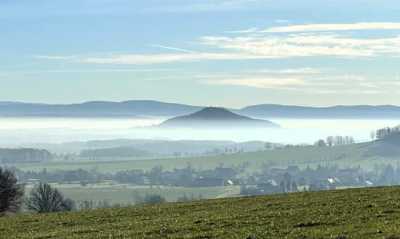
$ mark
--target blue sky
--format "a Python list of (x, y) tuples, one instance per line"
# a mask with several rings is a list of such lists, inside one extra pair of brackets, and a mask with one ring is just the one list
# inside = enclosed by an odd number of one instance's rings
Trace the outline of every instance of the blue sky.
[(334, 0), (330, 1), (310, 0), (301, 1), (287, 0), (149, 0), (145, 1), (121, 0), (1, 0), (0, 5), (0, 100), (57, 103), (68, 103), (95, 100), (108, 100), (149, 99), (203, 105), (218, 105), (232, 107), (263, 103), (310, 105), (321, 106), (343, 104), (400, 104), (400, 3), (394, 0)]

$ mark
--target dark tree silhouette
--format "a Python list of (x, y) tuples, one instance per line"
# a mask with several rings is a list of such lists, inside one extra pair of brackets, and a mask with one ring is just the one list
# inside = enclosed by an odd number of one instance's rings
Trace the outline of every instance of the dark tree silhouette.
[(0, 168), (0, 215), (3, 215), (7, 213), (13, 213), (17, 212), (20, 208), (23, 200), (22, 200), (24, 193), (24, 187), (21, 185), (19, 185), (16, 177), (13, 172)]
[(47, 183), (41, 183), (34, 188), (31, 192), (29, 197), (26, 203), (28, 209), (35, 212), (40, 213), (58, 212), (65, 211), (71, 211), (75, 208), (74, 202), (70, 199), (65, 199), (61, 192), (57, 189), (53, 188)]

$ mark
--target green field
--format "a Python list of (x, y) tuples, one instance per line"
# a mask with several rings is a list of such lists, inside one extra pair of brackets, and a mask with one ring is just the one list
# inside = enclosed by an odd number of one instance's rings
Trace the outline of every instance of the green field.
[(355, 189), (336, 191), (305, 193), (247, 198), (220, 199), (187, 203), (177, 203), (126, 208), (108, 209), (70, 213), (35, 215), (23, 215), (8, 217), (0, 219), (0, 228), (2, 238), (24, 238), (28, 239), (43, 238), (236, 238), (240, 239), (253, 238), (334, 238), (338, 239), (347, 238), (400, 238), (400, 187), (388, 187), (386, 188)]
[[(177, 199), (184, 196), (197, 198), (208, 199), (236, 196), (240, 194), (240, 186), (210, 187), (198, 187), (194, 188), (180, 187), (172, 187), (162, 186), (158, 187), (142, 186), (118, 185), (91, 185), (83, 187), (78, 184), (76, 185), (67, 184), (63, 185), (57, 184), (52, 185), (60, 190), (65, 196), (72, 199), (77, 202), (82, 201), (106, 201), (111, 204), (115, 204), (130, 205), (134, 204), (135, 196), (158, 195), (162, 196), (169, 202), (177, 201)], [(26, 194), (29, 194), (31, 187), (26, 189)]]
[(397, 162), (398, 158), (383, 158), (376, 156), (365, 156), (368, 143), (364, 144), (356, 144), (333, 147), (322, 147), (306, 146), (247, 153), (241, 153), (225, 155), (205, 157), (181, 158), (131, 160), (87, 161), (80, 160), (74, 161), (58, 161), (38, 163), (30, 163), (13, 165), (22, 170), (30, 170), (37, 171), (45, 168), (49, 171), (56, 170), (69, 170), (82, 168), (88, 170), (95, 169), (100, 172), (113, 172), (134, 169), (139, 169), (148, 170), (155, 166), (161, 165), (165, 170), (171, 170), (175, 168), (181, 168), (186, 167), (189, 163), (193, 168), (204, 169), (213, 169), (222, 164), (226, 166), (238, 166), (244, 163), (248, 162), (250, 171), (258, 170), (263, 164), (267, 164), (284, 167), (289, 165), (310, 166), (320, 164), (324, 165), (329, 164), (348, 167), (361, 165), (363, 167), (371, 168), (377, 163), (389, 163)]

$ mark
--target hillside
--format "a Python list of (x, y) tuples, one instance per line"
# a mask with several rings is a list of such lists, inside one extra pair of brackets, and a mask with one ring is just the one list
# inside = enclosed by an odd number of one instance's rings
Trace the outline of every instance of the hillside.
[(129, 147), (125, 146), (127, 147), (104, 148), (96, 149), (90, 149), (84, 150), (80, 152), (80, 157), (87, 157), (92, 159), (93, 160), (97, 158), (108, 157), (112, 158), (115, 157), (119, 158), (120, 157), (150, 157), (155, 155), (150, 152), (144, 151), (133, 147)]
[(146, 152), (155, 155), (163, 156), (164, 155), (172, 155), (178, 152), (184, 154), (203, 154), (217, 150), (218, 151), (223, 151), (226, 149), (236, 149), (245, 152), (252, 152), (264, 150), (266, 145), (276, 146), (280, 145), (262, 141), (250, 141), (237, 143), (233, 141), (194, 140), (162, 140), (140, 139), (116, 139), (114, 140), (105, 140), (83, 141), (68, 142), (57, 144), (27, 144), (27, 147), (42, 148), (54, 153), (75, 153), (80, 154), (82, 151), (102, 149), (107, 149), (130, 148)]
[(106, 101), (95, 101), (76, 104), (41, 104), (29, 103), (7, 102), (0, 102), (0, 116), (3, 117), (144, 117), (167, 116), (173, 116), (190, 113), (202, 108), (200, 107), (181, 104), (167, 103), (149, 100), (133, 100), (131, 101), (116, 102)]
[[(189, 164), (196, 168), (211, 169), (216, 167), (221, 164), (228, 166), (238, 166), (250, 161), (249, 171), (258, 170), (266, 163), (270, 163), (276, 166), (281, 166), (285, 167), (294, 164), (306, 167), (312, 165), (324, 164), (328, 162), (336, 165), (349, 167), (362, 165), (367, 167), (372, 166), (378, 162), (383, 162), (382, 158), (374, 155), (366, 155), (369, 147), (372, 143), (364, 143), (362, 144), (356, 144), (333, 147), (317, 147), (313, 146), (295, 147), (254, 152), (230, 154), (202, 157), (194, 157), (172, 158), (166, 160), (161, 158), (157, 159), (135, 160), (118, 160), (95, 162), (97, 161), (57, 161), (42, 163), (22, 164), (14, 165), (23, 170), (29, 170), (40, 171), (44, 168), (50, 171), (57, 170), (90, 169), (96, 167), (101, 171), (106, 172), (112, 172), (124, 170), (127, 168), (148, 170), (156, 166), (161, 166), (165, 169), (172, 170), (175, 168), (180, 168), (185, 167)], [(394, 158), (388, 157), (387, 160), (391, 160)]]
[(400, 107), (391, 105), (380, 105), (376, 106), (370, 105), (352, 105), (346, 106), (316, 107), (298, 106), (267, 104), (258, 104), (260, 105), (248, 106), (240, 109), (240, 113), (254, 117), (277, 118), (329, 118), (327, 119), (338, 118), (371, 119), (379, 119), (384, 118), (391, 119), (400, 117)]
[(397, 158), (400, 154), (400, 134), (395, 134), (385, 137), (385, 138), (374, 141), (368, 144), (367, 150), (365, 154), (365, 156), (377, 156), (384, 157)]
[(240, 115), (223, 108), (212, 107), (208, 107), (201, 110), (191, 114), (177, 117), (168, 120), (164, 122), (159, 126), (164, 127), (192, 127), (199, 128), (216, 127), (220, 128), (243, 127), (248, 127), (252, 128), (261, 127), (279, 127), (270, 121), (254, 119), (249, 117)]
[(0, 229), (7, 238), (33, 239), (38, 238), (245, 238), (361, 238), (399, 238), (400, 232), (400, 187), (395, 187), (359, 189), (305, 193), (247, 198), (239, 198), (182, 203), (167, 204), (152, 206), (98, 210), (73, 213), (38, 215), (22, 215), (14, 217), (0, 218)]

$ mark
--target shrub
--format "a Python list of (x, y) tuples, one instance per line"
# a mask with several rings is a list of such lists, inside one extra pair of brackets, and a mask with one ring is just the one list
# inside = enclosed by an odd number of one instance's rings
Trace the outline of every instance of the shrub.
[(166, 201), (166, 200), (163, 196), (155, 194), (146, 194), (144, 197), (138, 194), (135, 194), (134, 197), (135, 204), (158, 204), (165, 203)]
[(165, 203), (166, 201), (166, 199), (160, 195), (153, 194), (155, 195), (149, 194), (144, 197), (144, 203), (147, 204), (156, 204)]
[(40, 213), (58, 212), (65, 211), (72, 211), (75, 207), (75, 203), (70, 199), (65, 199), (61, 192), (57, 189), (53, 188), (47, 183), (41, 183), (33, 189), (30, 193), (30, 195), (26, 203), (28, 210)]

